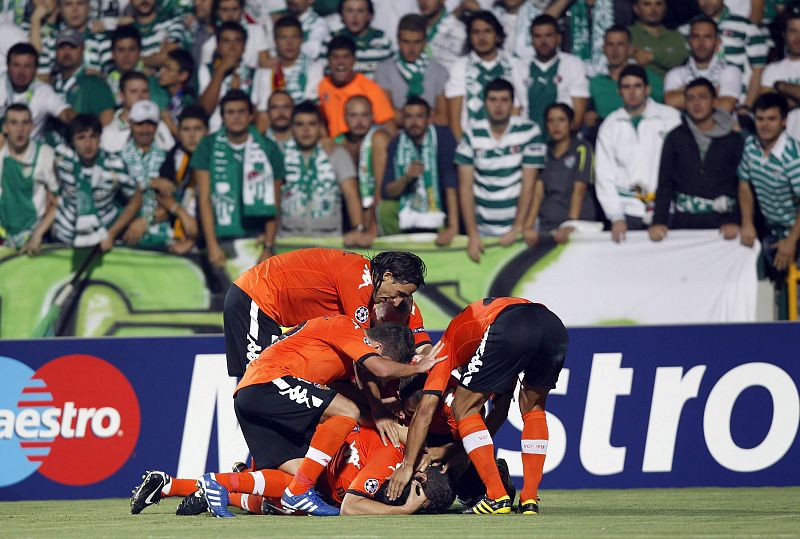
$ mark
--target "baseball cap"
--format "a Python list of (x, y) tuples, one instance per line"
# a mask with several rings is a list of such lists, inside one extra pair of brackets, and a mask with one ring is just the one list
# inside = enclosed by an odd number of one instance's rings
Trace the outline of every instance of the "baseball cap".
[(158, 124), (160, 120), (160, 111), (158, 106), (153, 101), (147, 100), (143, 100), (134, 103), (130, 110), (129, 117), (130, 122), (137, 123), (147, 122), (147, 121)]
[(81, 47), (84, 43), (83, 35), (80, 31), (73, 29), (63, 29), (57, 34), (56, 41), (56, 48), (63, 44), (67, 44), (71, 45), (75, 47)]

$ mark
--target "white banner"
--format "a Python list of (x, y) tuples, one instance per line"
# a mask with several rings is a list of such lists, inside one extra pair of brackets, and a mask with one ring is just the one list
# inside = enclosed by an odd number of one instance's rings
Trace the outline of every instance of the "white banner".
[(535, 265), (518, 286), (517, 294), (547, 305), (569, 326), (613, 324), (677, 324), (719, 322), (746, 322), (755, 320), (757, 279), (756, 264), (760, 246), (749, 248), (742, 246), (738, 240), (725, 241), (716, 230), (689, 231), (675, 229), (661, 242), (650, 241), (646, 232), (628, 232), (626, 240), (618, 244), (612, 242), (608, 232), (573, 234), (568, 244), (552, 257), (548, 256)]

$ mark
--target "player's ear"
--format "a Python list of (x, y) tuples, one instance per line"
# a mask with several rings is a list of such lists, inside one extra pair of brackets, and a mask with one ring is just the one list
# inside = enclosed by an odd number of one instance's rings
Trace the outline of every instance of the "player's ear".
[[(393, 276), (392, 272), (388, 271), (385, 271), (382, 276), (382, 282), (390, 283), (393, 282)], [(379, 283), (375, 283), (376, 285)]]

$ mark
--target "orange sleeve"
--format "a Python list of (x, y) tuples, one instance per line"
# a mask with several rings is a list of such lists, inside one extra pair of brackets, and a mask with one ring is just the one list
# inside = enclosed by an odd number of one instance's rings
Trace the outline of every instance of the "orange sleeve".
[(374, 356), (379, 356), (376, 350), (367, 343), (369, 342), (360, 326), (353, 319), (346, 316), (338, 316), (336, 322), (331, 325), (331, 336), (330, 343), (340, 352), (344, 355), (352, 359), (354, 363), (359, 364), (369, 357)]
[(403, 461), (404, 455), (403, 449), (397, 448), (390, 445), (379, 448), (370, 452), (368, 461), (351, 483), (346, 492), (364, 497), (371, 498), (375, 495), (383, 484), (392, 474), (395, 468)]
[(342, 304), (343, 314), (354, 319), (361, 327), (366, 329), (370, 327), (370, 307), (373, 291), (373, 285), (368, 260), (359, 257), (357, 259), (348, 263), (337, 275), (335, 281), (338, 295)]
[(447, 359), (435, 365), (428, 374), (423, 390), (423, 394), (433, 394), (442, 397), (450, 379), (454, 363), (454, 359), (451, 347), (445, 345), (441, 355), (448, 355)]
[(412, 305), (412, 309), (409, 317), (408, 326), (411, 330), (414, 338), (415, 348), (425, 344), (431, 344), (432, 342), (430, 336), (425, 329), (422, 315), (418, 305), (414, 302)]
[(372, 105), (374, 122), (377, 124), (381, 124), (393, 119), (395, 116), (395, 112), (391, 102), (382, 88), (376, 83), (369, 94), (369, 99)]

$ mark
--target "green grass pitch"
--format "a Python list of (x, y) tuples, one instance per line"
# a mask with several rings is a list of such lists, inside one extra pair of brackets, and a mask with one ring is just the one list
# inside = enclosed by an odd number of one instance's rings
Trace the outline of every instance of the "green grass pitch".
[(234, 519), (213, 519), (208, 514), (196, 517), (177, 517), (173, 513), (180, 499), (171, 497), (135, 516), (128, 514), (128, 500), (122, 499), (78, 501), (12, 502), (0, 503), (0, 537), (44, 537), (60, 539), (68, 537), (122, 537), (132, 539), (151, 537), (232, 537), (253, 536), (296, 539), (310, 537), (402, 538), (415, 539), (424, 537), (449, 538), (483, 537), (500, 538), (662, 536), (728, 537), (732, 536), (797, 537), (800, 526), (800, 487), (783, 488), (599, 490), (545, 491), (541, 493), (542, 514), (538, 516), (505, 515), (497, 516), (477, 516), (454, 514), (432, 516), (315, 518), (239, 515)]

